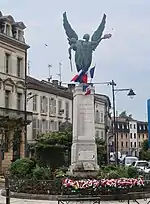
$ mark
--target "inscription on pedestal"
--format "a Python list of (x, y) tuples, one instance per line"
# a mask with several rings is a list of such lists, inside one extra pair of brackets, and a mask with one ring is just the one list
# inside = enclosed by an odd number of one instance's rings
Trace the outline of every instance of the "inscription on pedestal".
[(95, 153), (92, 151), (80, 151), (78, 155), (78, 160), (81, 161), (94, 160), (95, 160)]

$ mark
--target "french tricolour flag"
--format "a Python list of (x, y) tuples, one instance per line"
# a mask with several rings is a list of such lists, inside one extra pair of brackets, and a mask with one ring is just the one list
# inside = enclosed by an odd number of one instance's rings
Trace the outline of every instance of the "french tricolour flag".
[(80, 72), (73, 77), (71, 81), (76, 82), (84, 83), (87, 84), (88, 80), (88, 73), (90, 75), (91, 81), (93, 79), (95, 70), (95, 66), (88, 71), (89, 72), (85, 72), (81, 70), (80, 71)]
[(87, 73), (83, 72), (85, 71), (80, 70), (80, 72), (73, 77), (71, 81), (75, 82), (86, 83), (87, 83), (87, 78), (88, 80)]

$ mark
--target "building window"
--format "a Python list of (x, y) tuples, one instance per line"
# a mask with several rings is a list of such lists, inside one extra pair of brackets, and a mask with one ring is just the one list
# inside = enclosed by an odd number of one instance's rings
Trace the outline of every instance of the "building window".
[(10, 25), (6, 24), (6, 35), (10, 36)]
[(48, 100), (45, 96), (41, 96), (40, 99), (41, 99), (40, 102), (41, 109), (41, 113), (47, 113), (48, 109)]
[(10, 91), (7, 91), (6, 89), (5, 94), (5, 108), (9, 108), (9, 107), (10, 103), (9, 105), (10, 101)]
[(22, 58), (17, 57), (17, 76), (20, 77), (21, 77), (22, 65)]
[(128, 146), (128, 142), (126, 142), (126, 149)]
[(65, 114), (67, 119), (68, 117), (69, 119), (69, 102), (66, 102), (65, 104), (65, 108), (66, 114)]
[(54, 131), (58, 131), (58, 122), (56, 120), (54, 123)]
[(130, 124), (130, 129), (132, 129), (132, 124)]
[(36, 127), (37, 129), (36, 124), (36, 119), (33, 119), (32, 124), (32, 138), (35, 139), (37, 135), (36, 134), (36, 129), (37, 131)]
[(50, 114), (55, 115), (56, 113), (56, 99), (52, 98), (49, 98), (49, 115), (52, 115)]
[(37, 95), (34, 95), (33, 98), (33, 111), (37, 111)]
[(136, 147), (136, 142), (134, 142), (134, 147)]
[(130, 133), (130, 137), (132, 140), (132, 133)]
[(136, 129), (136, 125), (134, 123), (134, 129)]
[(58, 114), (61, 115), (62, 115), (62, 101), (60, 99), (58, 102)]
[(49, 131), (49, 122), (50, 121), (46, 120), (46, 133), (50, 132)]
[(104, 121), (104, 115), (102, 111), (100, 114), (100, 122), (103, 123)]
[(130, 144), (130, 145), (132, 149), (132, 141)]
[(8, 74), (10, 71), (10, 54), (6, 53), (5, 54), (5, 72)]
[(123, 139), (123, 134), (121, 134), (121, 139)]
[(139, 147), (141, 147), (141, 142), (139, 142)]
[(136, 139), (136, 133), (134, 133), (134, 139)]
[(18, 30), (18, 40), (20, 40), (21, 42), (22, 38), (22, 31), (20, 30)]
[(139, 135), (139, 140), (140, 138), (140, 133)]
[(123, 123), (122, 125), (122, 129), (124, 129), (125, 128)]
[(17, 93), (17, 110), (21, 110), (22, 106), (22, 94), (21, 93)]
[(142, 135), (143, 137), (144, 140), (144, 134)]
[(96, 123), (100, 123), (100, 114), (98, 110), (96, 110), (95, 117), (95, 121)]
[(123, 147), (123, 140), (121, 143), (121, 147)]
[(128, 138), (128, 134), (126, 134), (126, 140)]
[(99, 138), (99, 132), (100, 131), (96, 130), (95, 135), (96, 138)]
[(101, 139), (104, 140), (104, 133), (105, 132), (101, 131)]
[(4, 147), (4, 151), (7, 152), (9, 151), (9, 144), (10, 132), (7, 130), (5, 130), (5, 140)]

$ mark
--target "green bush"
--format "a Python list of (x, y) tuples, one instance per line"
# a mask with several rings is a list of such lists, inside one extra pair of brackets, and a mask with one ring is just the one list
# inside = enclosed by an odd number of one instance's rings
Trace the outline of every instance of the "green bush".
[(138, 177), (138, 173), (137, 168), (131, 166), (131, 167), (128, 168), (128, 177), (133, 178), (134, 178)]
[(107, 179), (115, 179), (120, 178), (120, 177), (117, 170), (111, 170), (107, 175)]
[(14, 162), (11, 165), (9, 171), (11, 175), (16, 176), (19, 178), (31, 178), (32, 176), (32, 172), (36, 165), (35, 161), (31, 159), (27, 158), (21, 158), (23, 159), (18, 159)]
[(37, 180), (50, 180), (52, 176), (50, 168), (47, 168), (41, 167), (37, 165), (35, 169), (33, 171), (33, 178)]
[(111, 179), (118, 178), (127, 178), (128, 176), (128, 172), (126, 168), (121, 166), (107, 165), (109, 166), (106, 166), (102, 167), (99, 173), (99, 176), (97, 177), (102, 178), (106, 178), (110, 179), (113, 178)]

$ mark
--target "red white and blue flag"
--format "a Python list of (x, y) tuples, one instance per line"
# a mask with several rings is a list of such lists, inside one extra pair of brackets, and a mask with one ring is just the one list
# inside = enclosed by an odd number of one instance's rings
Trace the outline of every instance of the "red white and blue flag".
[(73, 77), (71, 81), (75, 82), (86, 83), (87, 83), (88, 77), (86, 72), (85, 74), (85, 72), (81, 70), (80, 72)]
[(95, 66), (93, 67), (88, 71), (86, 72), (82, 70), (77, 74), (73, 77), (71, 81), (76, 82), (83, 83), (87, 84), (88, 82), (88, 75), (90, 75), (91, 81), (93, 79), (95, 70)]

